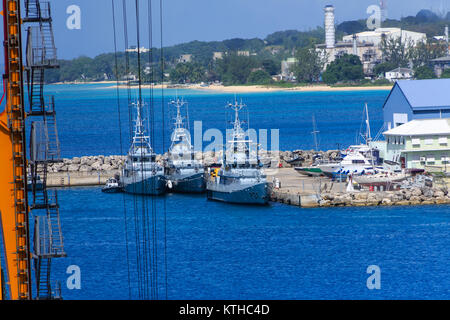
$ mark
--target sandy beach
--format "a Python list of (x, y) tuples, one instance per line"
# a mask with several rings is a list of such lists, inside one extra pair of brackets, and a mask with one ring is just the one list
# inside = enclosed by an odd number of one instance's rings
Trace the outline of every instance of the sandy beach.
[[(183, 89), (198, 90), (222, 93), (253, 93), (276, 92), (322, 92), (345, 91), (361, 91), (384, 90), (391, 90), (393, 86), (353, 86), (333, 87), (325, 85), (298, 86), (292, 87), (281, 87), (266, 85), (248, 85), (226, 86), (214, 84), (206, 86), (199, 84), (177, 85), (150, 85), (146, 84), (141, 86), (144, 89), (148, 89), (152, 87), (155, 89)], [(54, 83), (55, 85), (74, 84), (110, 84), (112, 85), (105, 88), (117, 89), (117, 81), (100, 81), (98, 82), (86, 82)], [(120, 81), (119, 88), (123, 89), (127, 88), (126, 82)], [(137, 89), (137, 85), (133, 84), (130, 88)]]
[[(387, 90), (391, 90), (393, 86), (364, 86), (358, 87), (354, 86), (344, 87), (333, 87), (325, 85), (303, 86), (291, 87), (285, 88), (273, 86), (258, 85), (248, 86), (231, 86), (215, 85), (203, 86), (199, 84), (195, 84), (191, 85), (153, 85), (154, 90), (163, 88), (168, 89), (186, 89), (207, 91), (221, 93), (253, 93), (276, 92), (319, 92), (342, 91), (358, 91)], [(142, 85), (142, 88), (147, 89), (151, 88), (151, 85)], [(118, 88), (127, 88), (127, 85), (121, 84)], [(135, 90), (138, 86), (134, 85), (130, 87)], [(115, 88), (118, 86), (114, 85), (108, 88)]]

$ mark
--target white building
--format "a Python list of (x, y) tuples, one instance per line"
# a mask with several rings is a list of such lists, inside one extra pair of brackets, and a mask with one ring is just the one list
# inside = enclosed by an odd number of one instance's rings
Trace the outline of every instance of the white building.
[(398, 80), (410, 80), (412, 79), (414, 74), (413, 70), (412, 70), (408, 68), (397, 68), (395, 69), (385, 73), (385, 78), (388, 80), (392, 82), (394, 82)]
[[(396, 40), (401, 37), (401, 41), (407, 46), (411, 45), (416, 46), (417, 44), (426, 42), (427, 38), (425, 33), (414, 32), (400, 29), (401, 28), (379, 28), (372, 31), (368, 31), (355, 34), (358, 42), (367, 43), (372, 43), (376, 46), (380, 46), (382, 42), (384, 37), (388, 40), (391, 39)], [(352, 42), (354, 35), (350, 35), (342, 37), (344, 42)]]
[(440, 171), (447, 171), (450, 167), (450, 149), (449, 145), (450, 131), (450, 119), (424, 119), (422, 120), (414, 120), (384, 132), (386, 140), (386, 158), (401, 164), (403, 168), (418, 169), (427, 169), (431, 167)]
[(250, 52), (246, 50), (239, 50), (241, 51), (237, 51), (237, 55), (240, 56), (245, 56), (249, 57), (250, 56)]
[(223, 59), (224, 53), (222, 52), (214, 52), (213, 55), (213, 59), (214, 61), (218, 60)]
[(286, 60), (282, 61), (281, 66), (281, 80), (292, 81), (290, 80), (295, 80), (293, 69), (298, 62), (298, 60), (297, 59), (293, 57), (294, 58), (289, 58)]
[(192, 54), (184, 54), (180, 56), (178, 60), (178, 63), (190, 63), (192, 60)]
[(382, 60), (381, 44), (384, 38), (389, 39), (397, 39), (401, 38), (403, 43), (407, 46), (411, 45), (414, 46), (421, 42), (426, 42), (426, 34), (404, 30), (397, 28), (379, 28), (373, 31), (362, 32), (352, 35), (344, 36), (342, 41), (336, 41), (335, 32), (335, 26), (334, 7), (328, 4), (324, 9), (325, 44), (320, 44), (315, 47), (327, 60), (325, 67), (336, 59), (344, 54), (350, 54), (357, 55), (360, 59), (363, 65), (363, 72), (368, 75), (373, 75), (373, 70), (376, 64), (380, 63)]
[(137, 53), (139, 51), (141, 53), (146, 53), (150, 51), (150, 49), (144, 47), (140, 47), (138, 51), (138, 48), (136, 46), (132, 46), (129, 48), (125, 50), (128, 52), (133, 52)]

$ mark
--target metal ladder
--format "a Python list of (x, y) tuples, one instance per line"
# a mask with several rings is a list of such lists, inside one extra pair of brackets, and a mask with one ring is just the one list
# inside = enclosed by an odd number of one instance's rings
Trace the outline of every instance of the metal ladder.
[[(52, 258), (65, 257), (63, 238), (61, 228), (58, 199), (56, 190), (47, 190), (47, 182), (48, 164), (62, 161), (60, 155), (60, 149), (56, 121), (56, 116), (54, 96), (44, 97), (45, 69), (58, 68), (57, 53), (54, 39), (50, 6), (47, 1), (31, 0), (25, 0), (27, 16), (22, 20), (33, 25), (28, 27), (27, 58), (28, 87), (29, 93), (30, 107), (28, 115), (37, 120), (32, 122), (31, 143), (31, 164), (34, 184), (33, 193), (33, 207), (35, 220), (34, 233), (34, 249), (33, 256), (35, 264), (38, 299), (49, 299), (60, 298), (60, 292), (52, 292), (51, 279), (51, 266)], [(35, 188), (38, 174), (42, 182), (42, 189)]]

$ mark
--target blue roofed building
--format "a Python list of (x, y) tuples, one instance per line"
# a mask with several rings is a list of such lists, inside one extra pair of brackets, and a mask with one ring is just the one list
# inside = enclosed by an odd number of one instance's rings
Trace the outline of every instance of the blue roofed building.
[(431, 80), (401, 80), (396, 82), (384, 104), (383, 109), (385, 127), (389, 130), (414, 120), (431, 119), (450, 118), (450, 79), (433, 79)]

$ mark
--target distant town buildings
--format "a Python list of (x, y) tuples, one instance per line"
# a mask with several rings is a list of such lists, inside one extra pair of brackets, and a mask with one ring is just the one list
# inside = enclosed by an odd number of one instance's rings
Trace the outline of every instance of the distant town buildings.
[(240, 50), (242, 51), (237, 51), (237, 55), (240, 56), (245, 56), (249, 57), (250, 56), (250, 52), (245, 50)]
[(295, 76), (293, 70), (298, 61), (296, 58), (292, 57), (293, 58), (289, 58), (286, 60), (282, 61), (281, 66), (281, 80), (288, 81), (290, 81), (295, 80)]
[(414, 73), (412, 69), (406, 68), (397, 68), (395, 69), (385, 73), (385, 78), (391, 82), (394, 82), (400, 80), (409, 80), (413, 79), (413, 77)]
[(437, 77), (441, 77), (442, 73), (447, 69), (450, 69), (450, 56), (444, 56), (446, 57), (442, 57), (435, 59), (431, 60), (430, 62), (433, 66), (434, 67), (434, 71)]
[(344, 36), (342, 41), (336, 41), (335, 32), (335, 28), (334, 7), (329, 5), (324, 8), (325, 16), (325, 44), (319, 44), (316, 47), (327, 60), (326, 66), (344, 54), (350, 54), (357, 55), (360, 59), (363, 65), (363, 70), (366, 75), (373, 75), (373, 67), (382, 61), (382, 56), (381, 45), (384, 39), (388, 40), (391, 39), (395, 40), (400, 39), (407, 46), (415, 46), (420, 43), (426, 42), (427, 39), (426, 34), (404, 30), (397, 28), (379, 28), (375, 30), (358, 33), (352, 35)]
[[(400, 29), (401, 28), (379, 28), (373, 31), (369, 31), (358, 33), (356, 33), (356, 41), (363, 43), (371, 43), (376, 46), (380, 46), (384, 38), (387, 40), (397, 40), (401, 37), (401, 42), (407, 46), (415, 46), (421, 43), (426, 42), (427, 38), (425, 33), (414, 32)], [(342, 37), (344, 42), (352, 42), (354, 35), (350, 35)]]
[(222, 52), (214, 52), (213, 55), (213, 59), (214, 61), (218, 60), (223, 59), (224, 53)]
[(180, 63), (188, 63), (192, 62), (192, 54), (182, 54), (179, 58), (177, 62)]
[(131, 73), (122, 77), (122, 80), (127, 81), (137, 81), (138, 79), (136, 75), (135, 74), (131, 74)]
[(139, 51), (141, 53), (146, 53), (150, 51), (150, 49), (144, 47), (140, 47), (138, 50), (137, 46), (129, 46), (131, 47), (125, 50), (128, 52), (133, 52), (137, 53)]

